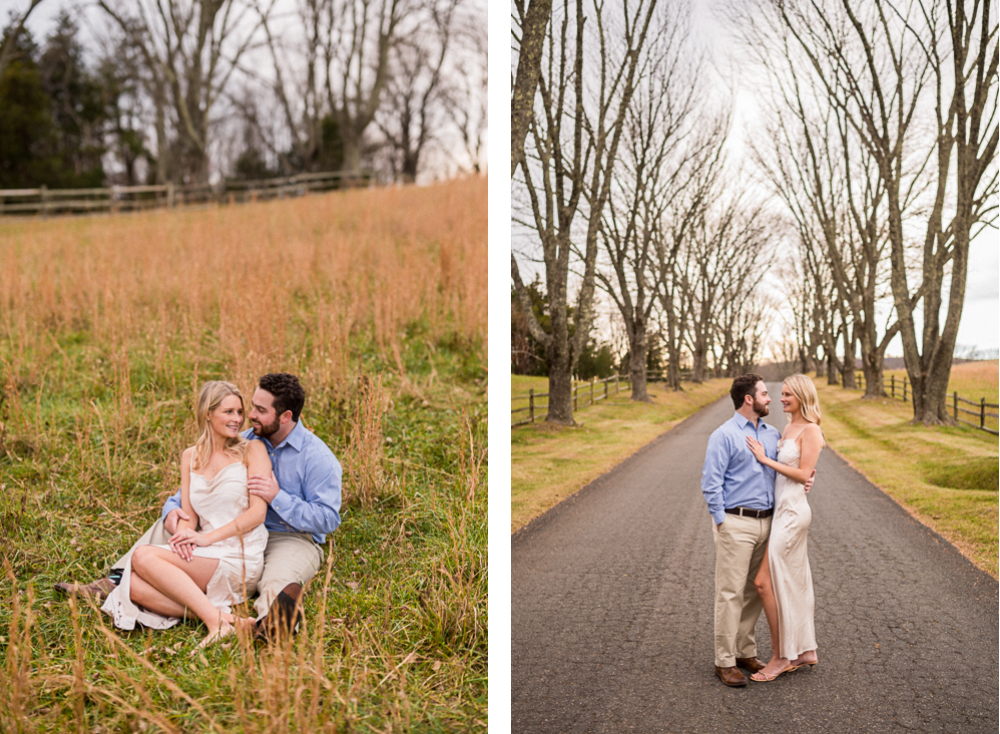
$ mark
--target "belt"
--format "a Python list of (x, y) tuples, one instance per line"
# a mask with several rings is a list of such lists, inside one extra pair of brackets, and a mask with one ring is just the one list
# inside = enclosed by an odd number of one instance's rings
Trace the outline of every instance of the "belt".
[(724, 513), (754, 518), (765, 518), (773, 515), (773, 509), (758, 510), (739, 507), (735, 507), (733, 508), (726, 508)]

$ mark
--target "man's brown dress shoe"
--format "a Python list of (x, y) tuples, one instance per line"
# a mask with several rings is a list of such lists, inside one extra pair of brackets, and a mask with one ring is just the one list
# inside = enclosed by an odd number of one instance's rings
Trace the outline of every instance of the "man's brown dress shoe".
[(108, 578), (101, 578), (87, 585), (83, 585), (76, 583), (58, 583), (54, 585), (54, 589), (67, 595), (73, 595), (86, 598), (91, 598), (98, 602), (104, 601), (111, 592), (117, 586)]
[(755, 657), (751, 658), (736, 658), (735, 661), (737, 666), (751, 671), (753, 673), (760, 671), (765, 667), (765, 664)]
[(718, 676), (725, 685), (733, 687), (744, 686), (748, 683), (747, 678), (735, 667), (722, 668), (715, 665), (715, 671)]

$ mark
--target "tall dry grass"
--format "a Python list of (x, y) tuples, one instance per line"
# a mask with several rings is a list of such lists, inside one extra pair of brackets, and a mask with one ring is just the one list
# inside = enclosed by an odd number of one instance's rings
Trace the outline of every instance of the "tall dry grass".
[[(262, 732), (468, 730), (486, 726), (486, 496), (478, 488), (485, 482), (486, 180), (468, 179), (425, 188), (378, 189), (208, 210), (0, 223), (0, 552), (6, 571), (0, 582), (0, 731), (221, 731)], [(302, 421), (332, 447), (344, 465), (343, 525), (328, 540), (326, 565), (305, 596), (306, 629), (294, 639), (264, 649), (241, 639), (189, 656), (204, 631), (189, 623), (164, 632), (119, 633), (91, 606), (70, 604), (50, 591), (54, 581), (95, 579), (144, 531), (178, 483), (178, 454), (193, 440), (192, 403), (197, 388), (205, 379), (232, 379), (249, 395), (259, 375), (279, 369), (299, 374), (309, 394)]]
[[(106, 347), (111, 368), (127, 375), (129, 353), (138, 348), (151, 354), (163, 379), (176, 379), (171, 354), (209, 352), (208, 358), (231, 367), (235, 379), (248, 383), (278, 362), (317, 385), (335, 383), (351, 375), (349, 339), (360, 334), (371, 338), (380, 350), (399, 350), (409, 324), (423, 321), (431, 339), (447, 333), (486, 344), (486, 180), (468, 179), (423, 189), (376, 189), (247, 206), (222, 207), (193, 212), (162, 211), (135, 216), (53, 220), (5, 226), (0, 254), (0, 329), (11, 347), (7, 372), (32, 382), (42, 379), (48, 361), (61, 349), (55, 335), (84, 332)], [(122, 409), (127, 408), (130, 386), (120, 379)]]

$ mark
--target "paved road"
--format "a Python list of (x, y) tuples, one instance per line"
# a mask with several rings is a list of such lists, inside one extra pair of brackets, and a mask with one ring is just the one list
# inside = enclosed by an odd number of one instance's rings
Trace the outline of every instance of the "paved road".
[[(814, 514), (810, 537), (820, 664), (763, 684), (728, 689), (715, 678), (712, 653), (714, 552), (710, 521), (698, 484), (709, 433), (733, 414), (728, 398), (707, 408), (515, 534), (512, 541), (512, 732), (607, 732), (921, 732), (998, 732), (998, 582), (966, 561), (950, 544), (918, 523), (829, 449), (820, 456), (817, 484), (809, 495)], [(761, 658), (770, 656), (769, 634), (762, 614), (757, 635)], [(783, 427), (783, 414), (771, 412), (770, 423)], [(768, 385), (773, 396), (781, 385)]]

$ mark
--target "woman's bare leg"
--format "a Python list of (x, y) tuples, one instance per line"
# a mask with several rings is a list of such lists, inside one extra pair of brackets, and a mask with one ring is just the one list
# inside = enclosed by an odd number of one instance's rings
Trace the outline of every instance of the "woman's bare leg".
[(153, 586), (147, 582), (133, 569), (130, 581), (130, 599), (135, 603), (156, 614), (171, 617), (184, 617), (187, 610), (182, 606), (160, 592)]
[(777, 607), (771, 579), (768, 553), (765, 554), (754, 583), (762, 601), (767, 621), (769, 626), (773, 652), (771, 659), (760, 673), (766, 676), (772, 676), (789, 667), (789, 660), (780, 656), (780, 628)]
[(196, 557), (191, 561), (185, 561), (173, 552), (153, 546), (141, 546), (134, 554), (132, 560), (133, 570), (157, 591), (183, 609), (187, 609), (194, 613), (208, 628), (210, 639), (224, 626), (230, 626), (232, 615), (226, 615), (216, 608), (204, 593), (219, 561), (214, 559)]

